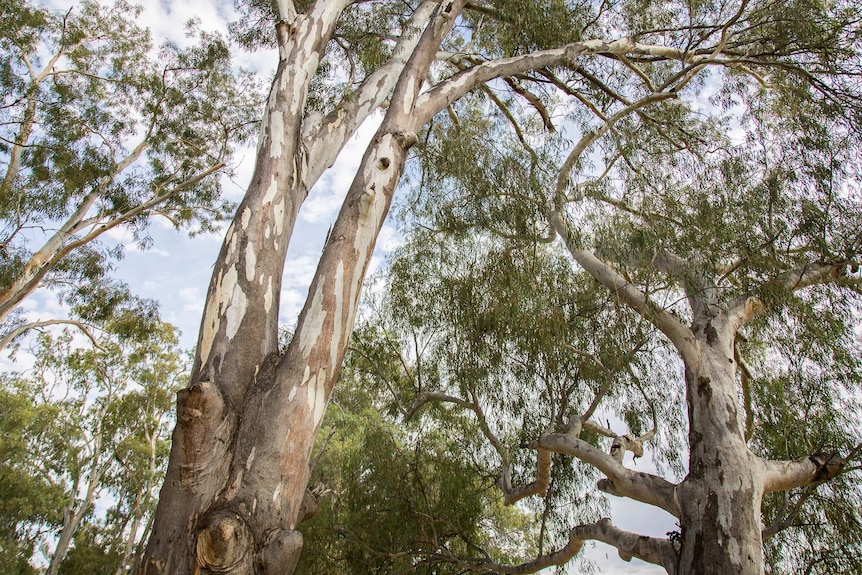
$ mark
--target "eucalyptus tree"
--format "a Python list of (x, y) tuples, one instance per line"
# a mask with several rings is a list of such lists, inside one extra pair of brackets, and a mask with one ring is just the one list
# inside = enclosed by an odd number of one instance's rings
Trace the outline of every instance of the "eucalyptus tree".
[(498, 557), (514, 558), (513, 552), (529, 549), (535, 525), (530, 515), (503, 505), (494, 487), (495, 477), (474, 466), (471, 449), (481, 436), (469, 416), (454, 410), (423, 428), (422, 432), (401, 426), (393, 415), (398, 414), (384, 383), (406, 383), (400, 360), (381, 329), (371, 328), (358, 330), (323, 423), (311, 467), (310, 488), (319, 501), (319, 511), (302, 526), (306, 543), (296, 573), (322, 575), (407, 571), (420, 574), (455, 574), (464, 570), (457, 562), (444, 563), (437, 559), (442, 550), (465, 556), (479, 547)]
[[(152, 511), (157, 486), (166, 462), (172, 392), (185, 370), (174, 327), (159, 322), (143, 337), (132, 339), (118, 336), (111, 328), (123, 326), (121, 321), (117, 325), (103, 324), (95, 342), (77, 341), (70, 327), (59, 334), (40, 333), (32, 349), (34, 364), (26, 373), (5, 375), (3, 382), (4, 412), (4, 451), (9, 449), (0, 472), (12, 491), (3, 493), (3, 522), (11, 531), (8, 539), (19, 542), (16, 559), (23, 563), (35, 558), (36, 544), (47, 550), (41, 559), (48, 561), (47, 574), (58, 573), (81, 529), (94, 529), (101, 519), (107, 529), (104, 545), (118, 561), (111, 569), (126, 573)], [(97, 518), (96, 503), (105, 495), (109, 501), (102, 500), (107, 518)]]
[[(219, 175), (231, 173), (232, 147), (244, 141), (253, 130), (259, 94), (250, 75), (233, 71), (226, 40), (189, 26), (190, 47), (165, 44), (155, 50), (148, 31), (135, 22), (142, 9), (123, 0), (110, 4), (85, 0), (62, 12), (28, 0), (11, 0), (0, 7), (0, 223), (0, 318), (5, 324), (4, 335), (15, 335), (30, 325), (20, 313), (20, 303), (41, 286), (68, 292), (77, 285), (99, 283), (111, 267), (111, 260), (122, 255), (122, 247), (100, 242), (109, 230), (125, 229), (139, 245), (148, 246), (147, 225), (157, 217), (165, 217), (173, 226), (207, 230), (226, 215), (229, 205), (220, 198)], [(86, 330), (88, 323), (77, 321), (74, 325)]]
[[(730, 467), (757, 463), (727, 425), (699, 430), (718, 407), (736, 410), (734, 376), (729, 345), (737, 328), (770, 306), (764, 297), (707, 326), (703, 313), (716, 318), (718, 302), (701, 298), (708, 279), (686, 280), (696, 304), (692, 328), (658, 306), (579, 240), (568, 207), (577, 197), (570, 173), (594, 157), (585, 153), (595, 142), (617, 142), (621, 159), (607, 164), (639, 174), (640, 157), (657, 159), (659, 152), (692, 149), (688, 172), (699, 174), (731, 126), (698, 97), (735, 89), (740, 111), (762, 112), (765, 118), (816, 117), (815, 126), (842, 119), (849, 135), (857, 112), (858, 10), (852, 4), (764, 3), (584, 3), (444, 0), (440, 2), (266, 1), (237, 2), (243, 16), (232, 31), (247, 46), (277, 46), (278, 60), (260, 128), (254, 174), (225, 237), (210, 283), (189, 387), (180, 393), (172, 453), (143, 570), (148, 573), (291, 573), (303, 543), (297, 527), (314, 505), (303, 505), (314, 441), (350, 338), (366, 269), (409, 153), (418, 143), (442, 145), (459, 130), (491, 123), (525, 146), (531, 178), (517, 180), (521, 195), (540, 179), (541, 143), (567, 113), (573, 121), (558, 126), (574, 137), (560, 163), (558, 181), (542, 197), (538, 235), (562, 234), (577, 261), (686, 353), (694, 393), (711, 394), (704, 411), (693, 401), (692, 430), (694, 463), (726, 459)], [(680, 486), (624, 469), (614, 457), (586, 448), (576, 434), (541, 437), (536, 446), (542, 454), (554, 449), (584, 456), (610, 477), (606, 488), (654, 503), (678, 515), (685, 531), (680, 544), (625, 535), (601, 521), (576, 530), (570, 552), (584, 539), (598, 538), (660, 563), (675, 572), (762, 572), (758, 506), (762, 493), (833, 476), (841, 465), (821, 454), (792, 463), (762, 463), (738, 472), (747, 485), (740, 513), (731, 513), (733, 488), (714, 465), (692, 465), (705, 479)], [(382, 107), (382, 119), (331, 227), (292, 340), (283, 352), (278, 346), (279, 297), (287, 249), (302, 202), (361, 124)], [(421, 176), (450, 175), (446, 168), (467, 166), (475, 151), (463, 149)], [(847, 261), (831, 259), (801, 274), (805, 283), (840, 272)], [(640, 259), (679, 271), (688, 268), (661, 254)], [(644, 198), (666, 167), (642, 177)], [(713, 120), (695, 123), (692, 107)], [(768, 285), (792, 283), (792, 272)], [(529, 216), (516, 231), (530, 233)]]
[[(640, 456), (670, 415), (642, 406), (640, 412), (657, 418), (651, 430), (638, 421), (632, 430), (613, 431), (591, 419), (605, 394), (621, 420), (632, 423), (610, 392), (615, 385), (645, 392), (646, 404), (668, 405), (655, 389), (630, 381), (632, 365), (607, 370), (608, 384), (559, 421), (561, 394), (548, 391), (531, 409), (510, 398), (507, 405), (538, 413), (542, 423), (523, 444), (538, 452), (536, 481), (514, 488), (508, 476), (513, 438), (506, 446), (488, 430), (488, 442), (499, 452), (504, 499), (548, 493), (552, 452), (572, 457), (602, 473), (597, 489), (661, 508), (677, 518), (681, 529), (663, 540), (620, 531), (607, 518), (574, 526), (556, 551), (516, 566), (500, 565), (484, 557), (460, 558), (465, 566), (483, 566), (493, 572), (522, 573), (569, 561), (589, 538), (616, 546), (623, 558), (637, 557), (663, 566), (669, 573), (857, 572), (861, 531), (856, 501), (859, 495), (859, 330), (862, 198), (859, 187), (858, 31), (840, 30), (822, 14), (779, 15), (744, 4), (733, 23), (715, 29), (722, 41), (736, 44), (741, 67), (726, 76), (712, 72), (703, 85), (710, 97), (680, 89), (672, 102), (640, 111), (633, 108), (624, 79), (611, 77), (592, 95), (581, 93), (591, 110), (571, 114), (578, 136), (573, 144), (531, 138), (515, 114), (506, 116), (525, 136), (517, 147), (503, 141), (494, 123), (455, 124), (459, 110), (436, 125), (422, 154), (426, 163), (417, 200), (418, 246), (426, 246), (442, 233), (483, 237), (475, 261), (448, 268), (450, 284), (468, 275), (474, 283), (466, 300), (452, 293), (430, 314), (426, 290), (404, 301), (422, 326), (438, 326), (441, 312), (456, 325), (440, 337), (459, 361), (484, 367), (489, 348), (506, 358), (536, 327), (517, 311), (505, 310), (502, 321), (493, 313), (506, 305), (532, 310), (552, 289), (569, 289), (562, 283), (536, 281), (536, 287), (512, 290), (511, 272), (486, 262), (500, 241), (546, 243), (559, 238), (573, 266), (625, 309), (614, 313), (632, 325), (647, 326), (665, 347), (650, 351), (659, 366), (639, 373), (675, 387), (682, 401), (672, 406), (684, 417), (689, 436), (676, 447), (687, 454), (686, 474), (671, 479), (622, 466), (626, 451)], [(452, 382), (425, 392), (414, 385), (414, 405), (441, 400), (472, 410), (483, 430), (499, 408), (491, 390), (479, 396), (469, 387), (473, 373), (456, 371)], [(544, 339), (545, 352), (578, 354), (603, 372), (634, 348), (622, 343), (614, 352), (555, 334)], [(617, 65), (636, 70), (644, 93), (701, 65), (696, 56), (689, 67), (657, 69), (654, 62), (631, 58)], [(776, 25), (796, 52), (752, 68), (750, 55), (775, 49), (762, 31)], [(410, 290), (430, 267), (412, 264), (418, 254), (411, 252), (395, 262), (413, 268), (394, 295)], [(831, 58), (815, 65), (800, 56), (805, 46), (828, 46)], [(529, 363), (534, 386), (545, 386), (544, 361)], [(477, 251), (463, 238), (440, 249)], [(595, 433), (609, 436), (609, 454), (596, 448)], [(481, 330), (459, 315), (493, 320)], [(509, 364), (508, 377), (525, 377)], [(835, 5), (832, 16), (849, 16)], [(490, 376), (484, 385), (500, 388)]]

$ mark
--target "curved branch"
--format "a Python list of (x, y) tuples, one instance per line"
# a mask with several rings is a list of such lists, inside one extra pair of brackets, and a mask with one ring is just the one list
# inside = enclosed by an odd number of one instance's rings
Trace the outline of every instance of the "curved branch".
[[(847, 266), (852, 262), (844, 260), (832, 263), (813, 262), (792, 270), (789, 270), (762, 284), (756, 292), (769, 292), (777, 290), (798, 291), (814, 285), (822, 284), (845, 275)], [(765, 311), (769, 305), (763, 299), (753, 293), (738, 297), (731, 301), (728, 307), (728, 319), (737, 329), (745, 325)]]
[(90, 330), (92, 326), (90, 326), (80, 321), (55, 319), (28, 323), (17, 327), (4, 336), (0, 341), (0, 352), (4, 349), (17, 337), (30, 330), (53, 325), (71, 325), (76, 327), (86, 336), (90, 339), (94, 347), (99, 350), (105, 351), (104, 347), (99, 344), (97, 338)]
[(481, 84), (497, 78), (513, 76), (531, 70), (569, 63), (582, 56), (592, 54), (646, 53), (659, 52), (660, 57), (685, 57), (682, 51), (658, 46), (637, 45), (627, 38), (608, 42), (600, 39), (574, 43), (558, 48), (539, 51), (524, 55), (487, 61), (451, 76), (423, 94), (417, 101), (416, 110), (415, 125), (423, 125), (441, 110)]
[(539, 114), (546, 129), (550, 132), (556, 131), (547, 109), (538, 97), (527, 89), (514, 77), (510, 77), (505, 80), (512, 90), (524, 98)]
[(508, 453), (501, 442), (491, 430), (487, 423), (484, 412), (478, 402), (478, 397), (473, 393), (472, 402), (455, 396), (437, 392), (426, 392), (418, 396), (404, 416), (405, 421), (409, 420), (423, 407), (433, 401), (452, 403), (466, 409), (474, 412), (483, 434), (493, 447), (501, 459), (502, 474), (498, 481), (498, 485), (504, 496), (503, 504), (509, 506), (524, 498), (534, 495), (546, 496), (550, 482), (551, 454), (547, 451), (539, 451), (537, 455), (537, 469), (536, 478), (533, 482), (516, 488), (512, 487)]
[(562, 566), (566, 564), (580, 552), (583, 547), (584, 539), (589, 537), (578, 537), (575, 532), (580, 528), (576, 527), (571, 531), (569, 541), (564, 547), (557, 551), (547, 555), (543, 555), (531, 561), (513, 566), (503, 565), (488, 561), (484, 562), (479, 565), (482, 571), (490, 570), (491, 572), (508, 575), (523, 575), (535, 573), (546, 568), (556, 566)]
[[(93, 218), (85, 219), (86, 215), (99, 199), (101, 191), (123, 171), (139, 159), (149, 143), (145, 137), (127, 156), (117, 163), (113, 174), (103, 177), (96, 188), (84, 197), (80, 204), (63, 224), (30, 258), (19, 275), (0, 295), (0, 321), (4, 318), (26, 297), (35, 291), (41, 281), (62, 258), (70, 251), (88, 242), (109, 229), (126, 220), (119, 216), (110, 223), (90, 231), (84, 238), (65, 245), (64, 243), (85, 227), (95, 221)], [(181, 190), (185, 183), (166, 195), (159, 196), (161, 200), (140, 210), (134, 209), (126, 214), (128, 218), (134, 217), (144, 210), (154, 206)], [(201, 179), (211, 172), (207, 171), (199, 178)], [(192, 183), (196, 183), (199, 179), (193, 179)]]
[(304, 127), (305, 139), (309, 157), (309, 172), (306, 178), (306, 184), (310, 188), (320, 175), (333, 164), (337, 155), (349, 139), (372, 112), (382, 106), (391, 95), (397, 81), (419, 41), (423, 29), (430, 19), (438, 2), (426, 0), (414, 11), (410, 21), (405, 27), (390, 59), (367, 77), (358, 88), (347, 97), (330, 113), (314, 125)]
[(746, 442), (750, 441), (754, 432), (754, 413), (751, 386), (751, 381), (753, 378), (751, 370), (740, 351), (738, 343), (740, 338), (738, 333), (733, 345), (734, 359), (739, 367), (744, 413), (745, 411), (745, 427), (744, 438)]
[(647, 296), (633, 285), (624, 277), (589, 251), (579, 247), (575, 234), (562, 214), (555, 210), (549, 214), (550, 222), (565, 243), (568, 250), (577, 263), (588, 273), (620, 300), (653, 324), (669, 339), (687, 363), (694, 363), (699, 355), (693, 333), (678, 318), (654, 304)]
[(572, 456), (593, 466), (606, 475), (607, 479), (599, 482), (598, 486), (601, 490), (617, 496), (623, 496), (658, 507), (677, 517), (682, 513), (675, 495), (676, 485), (660, 477), (646, 473), (634, 471), (624, 467), (614, 456), (604, 452), (587, 442), (567, 434), (548, 434), (527, 446), (534, 449), (543, 449)]
[(608, 518), (603, 518), (595, 523), (577, 526), (570, 531), (569, 540), (563, 548), (553, 553), (541, 556), (529, 562), (514, 566), (508, 566), (490, 562), (483, 562), (480, 567), (497, 573), (509, 575), (522, 575), (534, 573), (549, 567), (564, 565), (578, 554), (586, 540), (600, 541), (616, 548), (621, 558), (628, 562), (634, 557), (650, 563), (663, 566), (671, 575), (675, 575), (677, 555), (673, 546), (668, 540), (644, 536), (622, 530), (613, 525)]
[(612, 430), (594, 422), (595, 421), (589, 420), (581, 420), (582, 428), (593, 432), (603, 436), (611, 439), (615, 438), (619, 435)]
[(677, 554), (671, 542), (666, 539), (649, 537), (621, 530), (612, 524), (608, 518), (604, 518), (594, 524), (578, 526), (572, 530), (572, 536), (585, 540), (594, 540), (603, 542), (617, 548), (620, 557), (625, 561), (630, 561), (633, 556), (646, 562), (662, 566), (671, 574), (676, 573)]
[(677, 97), (676, 92), (653, 93), (626, 106), (607, 118), (602, 126), (596, 130), (584, 134), (569, 154), (559, 171), (555, 191), (555, 197), (563, 197), (565, 188), (568, 182), (570, 174), (576, 162), (587, 148), (599, 138), (613, 128), (616, 123), (630, 114), (650, 104)]
[(517, 488), (512, 488), (510, 472), (508, 465), (504, 465), (502, 475), (498, 483), (498, 485), (504, 495), (503, 504), (509, 506), (524, 498), (534, 495), (538, 495), (542, 497), (547, 495), (550, 483), (551, 461), (551, 455), (550, 451), (540, 449), (537, 453), (537, 464), (536, 479), (532, 482)]
[(516, 136), (521, 144), (531, 152), (531, 155), (535, 156), (535, 152), (530, 147), (526, 140), (523, 132), (517, 120), (506, 105), (488, 86), (483, 84), (480, 88), (489, 98), (492, 102), (500, 111), (512, 126)]
[(782, 531), (792, 526), (794, 521), (802, 509), (805, 503), (814, 491), (814, 487), (810, 485), (806, 487), (805, 491), (796, 502), (790, 511), (785, 513), (787, 506), (787, 500), (782, 507), (776, 520), (766, 528), (762, 530), (761, 536), (764, 541), (772, 537)]
[(415, 414), (427, 404), (435, 401), (453, 403), (471, 411), (475, 411), (474, 405), (464, 399), (446, 394), (437, 392), (425, 392), (416, 398), (411, 406), (403, 415), (405, 421), (409, 421)]

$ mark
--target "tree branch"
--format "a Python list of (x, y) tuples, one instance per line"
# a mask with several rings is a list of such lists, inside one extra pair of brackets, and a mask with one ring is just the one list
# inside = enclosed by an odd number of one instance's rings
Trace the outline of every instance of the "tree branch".
[(682, 514), (675, 496), (676, 485), (660, 477), (642, 472), (637, 472), (626, 468), (613, 456), (604, 452), (585, 441), (567, 434), (549, 434), (527, 445), (533, 449), (543, 449), (572, 456), (593, 466), (606, 475), (607, 479), (599, 482), (598, 487), (603, 491), (619, 496), (623, 496), (658, 507), (677, 517)]
[(800, 486), (827, 481), (840, 474), (846, 462), (835, 453), (817, 453), (804, 458), (788, 461), (762, 460), (764, 493), (769, 493), (777, 491), (784, 491)]
[(612, 524), (607, 517), (593, 524), (578, 526), (572, 530), (572, 536), (585, 540), (596, 540), (616, 547), (621, 558), (625, 561), (630, 561), (633, 556), (646, 562), (663, 566), (672, 575), (676, 570), (676, 552), (671, 542), (666, 539), (649, 537), (621, 530)]
[(452, 403), (474, 412), (482, 432), (498, 454), (501, 460), (502, 473), (498, 481), (498, 485), (504, 496), (504, 505), (511, 505), (520, 500), (533, 495), (546, 495), (550, 482), (551, 454), (547, 451), (539, 451), (537, 455), (537, 468), (536, 479), (532, 482), (517, 488), (512, 487), (508, 453), (503, 445), (489, 427), (483, 411), (478, 401), (478, 397), (473, 393), (472, 402), (455, 396), (437, 392), (426, 392), (418, 396), (404, 416), (405, 421), (411, 419), (415, 413), (428, 403), (435, 401)]
[(541, 556), (529, 562), (514, 566), (508, 566), (486, 561), (480, 564), (481, 569), (507, 575), (524, 575), (534, 573), (549, 567), (564, 565), (579, 553), (585, 540), (600, 541), (616, 548), (621, 558), (628, 562), (634, 557), (650, 563), (663, 566), (671, 575), (676, 574), (676, 552), (672, 544), (666, 539), (652, 538), (621, 530), (613, 525), (607, 517), (595, 523), (577, 526), (570, 531), (569, 541), (563, 548), (553, 553)]
[[(0, 319), (5, 318), (23, 299), (34, 291), (45, 276), (70, 252), (92, 241), (109, 230), (122, 224), (166, 201), (177, 194), (193, 186), (224, 167), (224, 163), (217, 163), (200, 173), (157, 196), (122, 213), (99, 225), (99, 218), (82, 219), (99, 198), (97, 191), (92, 192), (86, 196), (76, 211), (57, 232), (53, 234), (39, 250), (31, 256), (21, 273), (9, 287), (0, 294)], [(83, 222), (92, 223), (95, 227), (83, 236), (66, 243), (73, 235), (81, 229)], [(115, 177), (132, 162), (129, 157), (119, 164), (116, 172), (111, 178)]]
[(675, 92), (653, 93), (630, 104), (621, 109), (605, 120), (601, 127), (596, 130), (584, 134), (574, 147), (560, 168), (555, 189), (555, 197), (565, 197), (564, 191), (568, 183), (570, 174), (575, 164), (586, 149), (599, 138), (613, 128), (616, 123), (630, 114), (649, 104), (677, 97)]
[(443, 393), (435, 392), (425, 392), (418, 396), (409, 409), (403, 415), (405, 421), (409, 421), (421, 408), (430, 403), (435, 401), (452, 403), (472, 411), (476, 411), (473, 404), (461, 398)]
[(686, 362), (695, 362), (699, 354), (693, 333), (673, 315), (657, 306), (642, 292), (633, 285), (624, 277), (589, 251), (580, 248), (574, 232), (560, 211), (554, 210), (548, 216), (550, 222), (562, 239), (571, 255), (581, 267), (620, 300), (653, 324), (670, 340)]
[(340, 151), (359, 126), (375, 110), (382, 106), (391, 93), (402, 71), (417, 45), (425, 26), (430, 20), (437, 2), (426, 0), (414, 11), (410, 21), (405, 27), (390, 59), (369, 75), (355, 91), (341, 101), (333, 111), (321, 119), (317, 125), (304, 126), (305, 140), (309, 158), (309, 171), (306, 177), (306, 185), (310, 188), (323, 172), (331, 166)]
[(785, 514), (785, 510), (787, 506), (787, 500), (782, 507), (775, 521), (766, 528), (762, 530), (762, 538), (764, 541), (772, 537), (778, 533), (791, 526), (811, 494), (814, 493), (814, 486), (810, 485), (806, 487), (805, 491), (796, 502), (791, 510)]
[(17, 337), (30, 330), (53, 325), (71, 325), (78, 328), (81, 332), (89, 338), (95, 348), (101, 351), (105, 351), (105, 348), (99, 344), (97, 339), (91, 330), (91, 326), (79, 321), (73, 320), (69, 320), (55, 319), (28, 323), (17, 327), (4, 336), (0, 341), (0, 352), (4, 349)]
[[(609, 54), (624, 53), (633, 49), (637, 53), (653, 50), (666, 51), (670, 54), (679, 55), (680, 51), (656, 46), (646, 46), (634, 44), (628, 38), (614, 41), (594, 40), (573, 43), (556, 49), (539, 51), (515, 57), (497, 59), (485, 62), (453, 75), (426, 92), (417, 101), (416, 110), (417, 114), (416, 121), (417, 125), (422, 125), (441, 110), (481, 84), (496, 78), (513, 76), (527, 71), (571, 62), (581, 56), (591, 54)], [(676, 95), (668, 92), (672, 96)]]
[(745, 414), (745, 425), (744, 437), (747, 443), (753, 435), (754, 429), (754, 411), (752, 403), (751, 382), (753, 378), (751, 370), (740, 351), (738, 343), (741, 336), (738, 332), (733, 345), (734, 357), (740, 372), (740, 380), (742, 391), (743, 406)]
[(545, 128), (550, 132), (555, 132), (555, 127), (551, 120), (550, 115), (541, 100), (536, 95), (524, 88), (517, 78), (513, 77), (508, 77), (505, 81), (513, 91), (521, 96), (530, 103), (531, 106), (538, 112), (542, 119)]
[(728, 304), (728, 319), (737, 329), (745, 325), (765, 311), (769, 305), (762, 298), (753, 294), (757, 292), (768, 292), (778, 290), (786, 290), (792, 292), (804, 289), (811, 286), (825, 283), (845, 275), (847, 266), (852, 262), (845, 261), (831, 263), (813, 262), (792, 270), (787, 271), (764, 283), (755, 291), (736, 298)]

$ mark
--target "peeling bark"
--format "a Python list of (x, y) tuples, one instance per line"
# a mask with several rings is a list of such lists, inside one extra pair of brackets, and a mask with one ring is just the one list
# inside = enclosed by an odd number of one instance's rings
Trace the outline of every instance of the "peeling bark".
[[(672, 543), (673, 564), (662, 561), (669, 573), (762, 575), (763, 571), (761, 508), (763, 494), (826, 481), (841, 473), (844, 461), (834, 453), (819, 453), (792, 462), (763, 461), (748, 450), (746, 434), (752, 423), (737, 389), (738, 355), (734, 346), (740, 328), (766, 309), (763, 301), (746, 295), (722, 305), (713, 281), (695, 265), (670, 254), (656, 254), (650, 262), (680, 284), (685, 293), (693, 316), (690, 327), (658, 306), (607, 263), (578, 244), (562, 210), (551, 209), (548, 217), (576, 262), (621, 301), (657, 327), (675, 346), (684, 364), (689, 430), (689, 473), (679, 485), (665, 484), (663, 479), (623, 468), (622, 456), (626, 450), (641, 451), (642, 447), (633, 437), (616, 436), (610, 456), (572, 435), (548, 435), (532, 446), (569, 454), (601, 470), (608, 478), (599, 482), (600, 490), (659, 506), (680, 518), (681, 533)], [(832, 264), (814, 264), (784, 273), (769, 284), (774, 288), (794, 290), (832, 279), (846, 267), (846, 261)], [(620, 541), (608, 540), (611, 544), (623, 551)], [(609, 436), (610, 429), (598, 431)]]
[[(690, 429), (689, 440), (689, 473), (680, 488), (680, 499), (684, 502), (680, 524), (682, 528), (682, 546), (680, 552), (680, 573), (718, 574), (722, 573), (761, 574), (763, 569), (760, 514), (763, 485), (754, 456), (747, 448), (744, 437), (744, 426), (737, 396), (734, 364), (732, 360), (732, 341), (716, 340), (712, 346), (702, 345), (702, 361), (687, 367), (685, 376), (688, 396)], [(704, 332), (711, 333), (707, 322)]]
[[(310, 80), (335, 20), (337, 12), (327, 20), (313, 20), (310, 15), (281, 21), (277, 28), (281, 59), (274, 77), (259, 136), (255, 171), (247, 192), (226, 235), (209, 289), (189, 388), (178, 394), (178, 420), (173, 436), (171, 456), (143, 566), (143, 573), (191, 574), (197, 569), (236, 573), (254, 573), (254, 558), (249, 550), (263, 537), (273, 537), (273, 552), (301, 547), (295, 537), (270, 535), (290, 523), (279, 513), (265, 535), (245, 518), (256, 506), (255, 499), (230, 504), (242, 482), (242, 470), (253, 471), (255, 452), (239, 442), (242, 422), (256, 422), (246, 405), (272, 382), (277, 355), (278, 304), (285, 257), (297, 213), (307, 193), (302, 172), (308, 161), (300, 141), (303, 105)], [(224, 538), (245, 538), (241, 551), (228, 546)], [(270, 506), (281, 506), (279, 494), (268, 493)], [(263, 453), (258, 462), (267, 457), (278, 459), (278, 454)], [(253, 388), (257, 392), (250, 398), (246, 396)], [(240, 451), (246, 458), (235, 461)]]
[[(421, 4), (413, 23), (431, 22), (420, 38), (408, 34), (387, 67), (397, 84), (386, 75), (366, 90), (361, 105), (345, 107), (320, 124), (303, 126), (303, 111), (308, 85), (340, 12), (350, 2), (319, 2), (305, 15), (292, 14), (290, 3), (282, 3), (284, 19), (278, 26), (280, 60), (262, 122), (255, 174), (225, 238), (211, 281), (189, 388), (178, 395), (178, 422), (174, 432), (171, 458), (143, 568), (144, 573), (190, 574), (195, 573), (291, 573), (299, 559), (303, 539), (295, 526), (314, 512), (314, 501), (308, 501), (306, 488), (313, 445), (348, 344), (365, 275), (381, 227), (387, 213), (409, 149), (415, 141), (412, 129), (413, 106), (438, 44), (453, 24), (462, 2), (445, 2), (431, 18), (430, 3)], [(310, 185), (329, 166), (360, 122), (394, 90), (392, 101), (380, 130), (366, 152), (326, 244), (291, 343), (282, 356), (276, 350), (278, 302), (286, 252), (296, 217)], [(307, 144), (309, 135), (318, 138), (316, 147)]]
[(623, 495), (639, 501), (660, 507), (675, 516), (680, 517), (679, 503), (675, 491), (677, 486), (657, 476), (625, 468), (615, 457), (602, 451), (585, 441), (566, 434), (553, 434), (542, 437), (538, 442), (532, 443), (530, 447), (548, 450), (573, 456), (597, 468), (606, 475), (607, 479), (599, 483), (599, 488), (617, 495)]

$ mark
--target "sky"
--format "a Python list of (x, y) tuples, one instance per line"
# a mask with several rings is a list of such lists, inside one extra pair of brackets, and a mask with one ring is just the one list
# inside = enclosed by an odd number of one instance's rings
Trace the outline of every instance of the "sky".
[[(150, 231), (154, 241), (150, 249), (143, 251), (136, 247), (130, 232), (112, 231), (108, 241), (121, 242), (127, 247), (124, 259), (117, 263), (116, 276), (130, 284), (134, 294), (159, 301), (163, 318), (182, 330), (182, 346), (189, 348), (195, 345), (208, 284), (221, 243), (221, 236), (205, 235), (189, 238), (182, 232), (178, 232), (166, 221), (155, 220)], [(380, 121), (379, 116), (366, 123), (344, 149), (334, 167), (327, 172), (311, 192), (300, 213), (285, 267), (285, 280), (281, 295), (281, 321), (288, 325), (294, 321), (303, 303), (319, 257), (328, 227), (333, 220), (360, 161), (362, 153)], [(138, 24), (150, 28), (157, 43), (166, 38), (181, 45), (187, 42), (182, 25), (192, 18), (198, 19), (203, 29), (224, 32), (228, 21), (234, 17), (231, 0), (143, 0), (144, 10)], [(662, 510), (630, 501), (611, 497), (611, 519), (617, 527), (642, 534), (662, 537), (676, 526), (673, 518)], [(656, 575), (665, 571), (635, 559), (629, 564), (618, 558), (615, 549), (603, 544), (588, 544), (587, 556), (606, 574)], [(243, 149), (237, 155), (237, 175), (231, 180), (223, 179), (225, 192), (230, 199), (239, 201), (251, 176), (254, 149)], [(235, 56), (239, 65), (266, 75), (271, 73), (278, 59), (274, 53), (257, 53), (253, 55), (240, 52)], [(381, 234), (369, 275), (385, 263), (385, 256), (400, 244), (393, 224), (387, 224)], [(38, 293), (24, 304), (29, 314), (50, 315), (59, 311), (52, 293)], [(66, 10), (74, 3), (60, 0), (44, 0), (44, 4)], [(642, 471), (654, 471), (648, 453), (636, 466)], [(631, 453), (625, 465), (632, 466)]]

